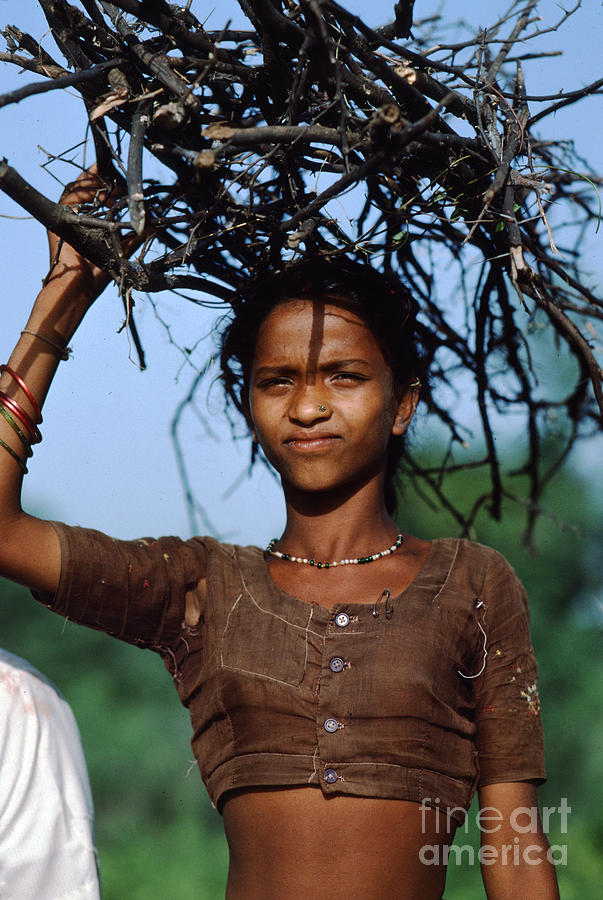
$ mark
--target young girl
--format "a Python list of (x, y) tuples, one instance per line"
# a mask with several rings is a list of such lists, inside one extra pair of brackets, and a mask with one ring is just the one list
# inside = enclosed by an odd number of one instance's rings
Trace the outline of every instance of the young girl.
[[(285, 531), (265, 549), (224, 545), (212, 538), (117, 541), (98, 532), (35, 519), (20, 510), (19, 489), (31, 443), (39, 438), (40, 407), (60, 359), (85, 312), (107, 283), (104, 274), (50, 234), (52, 269), (0, 381), (0, 574), (30, 587), (39, 599), (61, 615), (160, 653), (192, 718), (194, 752), (211, 799), (223, 817), (231, 856), (226, 895), (231, 900), (298, 900), (302, 897), (336, 900), (440, 900), (444, 888), (446, 852), (477, 788), (483, 818), (481, 863), (488, 900), (557, 899), (556, 879), (537, 811), (537, 786), (545, 777), (534, 658), (525, 593), (502, 556), (478, 544), (451, 539), (428, 542), (412, 536), (394, 524), (392, 478), (425, 376), (415, 337), (414, 305), (404, 290), (365, 266), (309, 261), (266, 276), (239, 297), (221, 345), (225, 391), (246, 418), (255, 441), (281, 477), (287, 512)], [(73, 204), (89, 196), (92, 176), (83, 176), (62, 199)], [(412, 528), (412, 511), (403, 511)]]

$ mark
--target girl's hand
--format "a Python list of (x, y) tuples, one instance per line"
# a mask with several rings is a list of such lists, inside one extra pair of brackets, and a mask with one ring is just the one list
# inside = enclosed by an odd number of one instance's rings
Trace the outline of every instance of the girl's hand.
[[(110, 276), (88, 260), (67, 243), (50, 231), (47, 232), (50, 257), (50, 270), (44, 281), (44, 285), (59, 291), (60, 295), (82, 303), (85, 311), (103, 291), (110, 280)], [(63, 205), (73, 207), (96, 200), (110, 206), (115, 193), (109, 195), (97, 173), (97, 166), (94, 164), (66, 187), (59, 201)], [(121, 242), (127, 256), (140, 244), (140, 239), (133, 235)]]

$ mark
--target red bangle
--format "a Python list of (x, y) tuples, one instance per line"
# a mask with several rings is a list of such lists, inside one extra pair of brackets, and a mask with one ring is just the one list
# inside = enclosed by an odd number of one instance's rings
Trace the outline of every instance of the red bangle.
[(7, 365), (2, 365), (0, 368), (0, 373), (5, 372), (15, 380), (26, 396), (32, 407), (36, 416), (38, 424), (42, 424), (43, 420), (40, 406), (32, 393), (23, 380), (16, 372)]
[(31, 436), (31, 443), (38, 443), (42, 440), (42, 436), (38, 428), (18, 402), (8, 396), (3, 392), (0, 391), (0, 400), (6, 407), (11, 412), (16, 416), (27, 429)]

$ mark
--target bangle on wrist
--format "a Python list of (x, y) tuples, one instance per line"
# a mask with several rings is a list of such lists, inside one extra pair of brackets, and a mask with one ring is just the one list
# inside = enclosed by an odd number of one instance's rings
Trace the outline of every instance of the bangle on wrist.
[(0, 390), (0, 401), (9, 411), (13, 415), (25, 426), (31, 437), (30, 442), (33, 444), (38, 443), (42, 440), (42, 436), (38, 428), (18, 402)]
[(25, 449), (28, 458), (34, 454), (29, 440), (12, 417), (1, 401), (0, 402), (0, 413), (6, 420), (20, 439)]
[(33, 408), (37, 420), (37, 424), (41, 424), (43, 420), (41, 409), (39, 404), (26, 384), (20, 376), (12, 369), (7, 365), (2, 365), (0, 368), (0, 373), (5, 372), (13, 378), (22, 390)]
[(44, 342), (53, 348), (58, 353), (59, 357), (62, 361), (67, 361), (72, 353), (73, 352), (71, 348), (62, 346), (56, 343), (52, 340), (40, 334), (24, 328), (20, 334), (27, 334), (36, 338)]
[(2, 447), (13, 457), (20, 467), (24, 475), (28, 473), (27, 466), (14, 450), (3, 440), (0, 437), (0, 446)]

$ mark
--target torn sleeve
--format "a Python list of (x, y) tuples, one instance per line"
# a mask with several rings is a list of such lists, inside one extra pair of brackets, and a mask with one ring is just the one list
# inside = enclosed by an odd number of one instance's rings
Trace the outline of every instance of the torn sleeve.
[(33, 591), (35, 598), (49, 608), (75, 622), (104, 632), (130, 643), (152, 648), (171, 644), (180, 632), (185, 618), (186, 596), (206, 575), (208, 553), (204, 538), (196, 538), (186, 541), (176, 537), (146, 538), (135, 540), (118, 540), (93, 529), (74, 527), (52, 522), (59, 538), (61, 550), (61, 573), (59, 586), (55, 595)]

